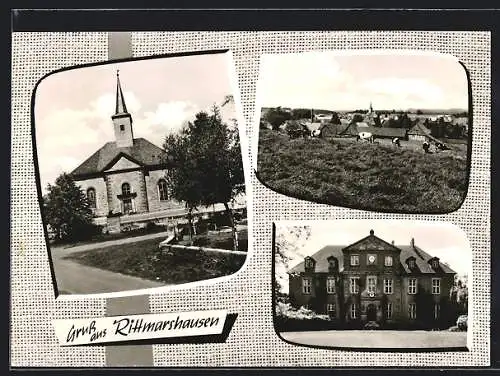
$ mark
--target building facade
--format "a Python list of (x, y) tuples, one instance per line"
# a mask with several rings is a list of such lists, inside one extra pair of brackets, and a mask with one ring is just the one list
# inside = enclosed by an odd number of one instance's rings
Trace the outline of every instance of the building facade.
[(99, 223), (107, 222), (102, 218), (121, 216), (130, 216), (136, 214), (165, 211), (182, 208), (184, 205), (171, 199), (168, 192), (165, 177), (165, 154), (164, 150), (143, 138), (134, 138), (133, 125), (133, 119), (127, 109), (118, 73), (117, 74), (116, 101), (115, 113), (111, 117), (115, 137), (114, 141), (107, 142), (74, 170), (71, 174), (74, 180), (86, 194), (92, 208), (94, 215)]
[(305, 306), (321, 314), (328, 314), (332, 320), (348, 327), (362, 327), (371, 321), (382, 327), (409, 327), (430, 328), (445, 327), (454, 322), (454, 307), (449, 298), (450, 291), (453, 286), (455, 273), (451, 268), (440, 262), (439, 258), (431, 256), (418, 247), (412, 239), (409, 245), (394, 245), (375, 236), (372, 230), (368, 236), (348, 246), (326, 246), (293, 268), (289, 272), (289, 291), (291, 304), (295, 307)]

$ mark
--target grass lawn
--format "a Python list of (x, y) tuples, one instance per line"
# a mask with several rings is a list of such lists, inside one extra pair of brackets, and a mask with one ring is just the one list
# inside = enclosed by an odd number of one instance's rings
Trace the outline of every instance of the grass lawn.
[(298, 344), (328, 347), (376, 348), (413, 348), (417, 349), (436, 348), (465, 348), (467, 345), (467, 332), (431, 331), (406, 331), (384, 330), (373, 331), (359, 330), (341, 330), (337, 331), (321, 331), (299, 332), (281, 332), (280, 335), (285, 340)]
[(270, 188), (280, 193), (301, 199), (322, 203), (368, 210), (440, 213), (445, 213), (458, 209), (465, 197), (467, 188), (467, 145), (450, 145), (452, 150), (439, 153), (426, 154), (410, 142), (407, 147), (396, 148), (384, 143), (358, 143), (352, 139), (290, 139), (286, 134), (266, 129), (260, 129), (257, 173), (260, 181)]
[(246, 256), (240, 255), (206, 252), (195, 250), (184, 250), (171, 253), (160, 253), (158, 246), (161, 240), (151, 239), (132, 243), (110, 246), (95, 250), (91, 250), (70, 254), (65, 258), (85, 265), (151, 280), (159, 281), (169, 284), (179, 284), (214, 278), (232, 274), (239, 270), (245, 261)]

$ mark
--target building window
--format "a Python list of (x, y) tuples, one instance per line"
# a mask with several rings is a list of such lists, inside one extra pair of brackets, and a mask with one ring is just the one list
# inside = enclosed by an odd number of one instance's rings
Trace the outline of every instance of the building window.
[(359, 264), (359, 255), (351, 255), (350, 260), (350, 265), (353, 266), (358, 266)]
[(392, 266), (393, 264), (393, 260), (392, 256), (385, 256), (385, 260), (384, 265), (388, 267)]
[(414, 303), (410, 303), (409, 306), (408, 311), (410, 320), (411, 319), (416, 319), (416, 304)]
[(358, 315), (358, 313), (357, 309), (356, 304), (351, 304), (351, 308), (350, 312), (351, 316), (351, 319), (357, 319)]
[(125, 130), (125, 126), (122, 124), (120, 124), (120, 131), (124, 131)]
[(392, 319), (393, 312), (393, 308), (392, 303), (387, 303), (386, 312), (386, 318), (388, 319)]
[(417, 279), (415, 278), (410, 278), (408, 281), (408, 294), (416, 294), (417, 292)]
[(368, 293), (373, 294), (377, 293), (376, 292), (376, 290), (377, 280), (375, 276), (368, 276), (367, 279), (367, 289)]
[(336, 258), (332, 257), (331, 256), (328, 260), (329, 266), (329, 271), (333, 271), (336, 270)]
[(391, 279), (385, 279), (384, 282), (384, 293), (387, 294), (393, 294), (393, 280)]
[(167, 201), (168, 199), (168, 195), (167, 184), (165, 180), (164, 179), (160, 179), (158, 183), (159, 200), (162, 201)]
[(96, 208), (96, 193), (94, 188), (88, 188), (87, 191), (87, 199), (91, 208)]
[(432, 278), (432, 294), (440, 294), (440, 279), (438, 278)]
[(434, 306), (434, 319), (437, 320), (439, 319), (440, 315), (440, 304), (436, 303)]
[(330, 294), (334, 294), (335, 292), (335, 278), (333, 277), (328, 277), (327, 280), (326, 285), (327, 283), (327, 293)]
[(130, 184), (128, 183), (123, 183), (122, 186), (122, 195), (129, 195), (131, 192), (130, 188)]
[(415, 259), (411, 259), (409, 260), (408, 261), (408, 266), (410, 269), (414, 269), (415, 267)]
[(327, 304), (327, 315), (335, 317), (336, 315), (336, 305), (333, 303), (329, 303), (331, 304)]
[(303, 294), (311, 294), (311, 284), (312, 286), (311, 279), (309, 278), (303, 278), (302, 281), (302, 288)]
[(350, 292), (351, 294), (355, 294), (359, 293), (359, 277), (351, 277), (350, 280)]

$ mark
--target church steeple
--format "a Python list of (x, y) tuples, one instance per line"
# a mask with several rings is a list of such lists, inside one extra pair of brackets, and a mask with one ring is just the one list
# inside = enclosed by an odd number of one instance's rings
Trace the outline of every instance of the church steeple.
[(125, 100), (121, 86), (119, 74), (119, 71), (117, 71), (116, 103), (115, 110), (115, 114), (111, 117), (114, 125), (115, 139), (117, 147), (128, 147), (133, 146), (133, 137), (132, 118), (126, 107)]
[(123, 114), (127, 113), (127, 110), (124, 97), (121, 86), (119, 75), (119, 70), (117, 70), (117, 81), (116, 96), (116, 100), (115, 115), (119, 114)]

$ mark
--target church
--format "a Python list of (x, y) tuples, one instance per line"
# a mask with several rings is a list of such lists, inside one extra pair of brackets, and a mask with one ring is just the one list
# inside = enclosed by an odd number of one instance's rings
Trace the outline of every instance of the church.
[(138, 215), (142, 214), (144, 219), (149, 219), (143, 214), (151, 213), (156, 213), (148, 218), (155, 218), (167, 217), (182, 210), (185, 205), (170, 199), (165, 178), (165, 151), (143, 138), (134, 138), (133, 125), (133, 119), (127, 108), (120, 81), (119, 72), (117, 72), (116, 97), (115, 111), (111, 118), (114, 131), (114, 140), (106, 143), (70, 173), (76, 184), (80, 186), (86, 195), (94, 214), (96, 224), (109, 225), (109, 218), (119, 218), (133, 220), (139, 219)]
[(412, 238), (408, 245), (395, 245), (376, 236), (372, 229), (369, 235), (352, 244), (344, 246), (331, 245), (323, 248), (311, 256), (306, 256), (302, 262), (288, 271), (290, 303), (297, 308), (304, 306), (320, 314), (326, 314), (341, 327), (350, 328), (364, 328), (368, 322), (382, 328), (417, 328), (422, 329), (445, 328), (453, 325), (456, 318), (455, 308), (449, 297), (454, 283), (455, 272), (447, 265), (440, 262), (439, 258), (431, 256), (415, 244)]

